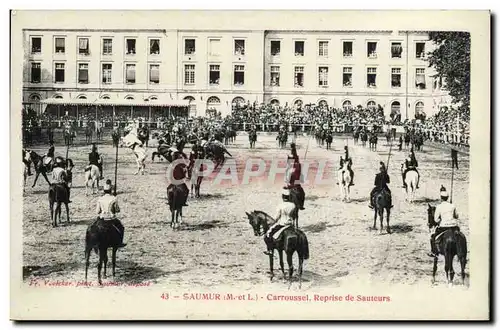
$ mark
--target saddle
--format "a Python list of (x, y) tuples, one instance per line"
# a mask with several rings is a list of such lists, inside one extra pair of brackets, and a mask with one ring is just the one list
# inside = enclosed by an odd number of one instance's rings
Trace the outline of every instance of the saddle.
[(278, 240), (283, 232), (288, 228), (292, 226), (290, 225), (282, 226), (278, 225), (273, 231), (273, 232), (270, 233), (270, 237), (274, 238), (272, 239), (274, 240)]

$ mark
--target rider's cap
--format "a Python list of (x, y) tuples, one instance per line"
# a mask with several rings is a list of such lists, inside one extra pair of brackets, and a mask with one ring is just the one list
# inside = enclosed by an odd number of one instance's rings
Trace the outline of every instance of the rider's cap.
[(443, 190), (440, 192), (440, 196), (443, 197), (449, 197), (448, 192), (446, 190)]

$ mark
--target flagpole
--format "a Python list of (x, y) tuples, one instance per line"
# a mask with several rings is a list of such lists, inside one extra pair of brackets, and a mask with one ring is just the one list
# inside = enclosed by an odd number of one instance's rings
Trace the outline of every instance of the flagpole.
[(453, 153), (453, 149), (451, 149), (452, 151), (452, 163), (451, 161), (452, 169), (451, 179), (450, 196), (450, 203), (452, 203), (453, 197), (453, 191), (454, 175), (454, 166)]
[(114, 196), (118, 195), (117, 194), (117, 172), (118, 154), (118, 142), (115, 146), (116, 151), (115, 158), (115, 164), (114, 181)]

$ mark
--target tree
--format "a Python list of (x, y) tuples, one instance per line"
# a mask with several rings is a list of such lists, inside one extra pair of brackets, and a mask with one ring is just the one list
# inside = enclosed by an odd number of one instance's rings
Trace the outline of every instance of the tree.
[(437, 72), (436, 77), (445, 82), (445, 87), (452, 99), (452, 102), (460, 104), (460, 109), (468, 114), (470, 103), (470, 33), (466, 32), (430, 32), (429, 37), (437, 46), (435, 50), (431, 51), (428, 55), (429, 67), (433, 67)]

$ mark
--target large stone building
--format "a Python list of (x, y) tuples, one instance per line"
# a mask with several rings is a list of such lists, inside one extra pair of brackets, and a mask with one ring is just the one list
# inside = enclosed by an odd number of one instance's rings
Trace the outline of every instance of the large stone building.
[(135, 116), (138, 109), (143, 111), (152, 105), (163, 109), (179, 107), (193, 115), (203, 116), (212, 111), (219, 111), (224, 115), (230, 113), (235, 104), (260, 102), (300, 107), (310, 103), (327, 105), (331, 107), (374, 107), (380, 105), (386, 109), (385, 113), (399, 112), (403, 118), (413, 118), (419, 111), (430, 115), (449, 103), (449, 98), (426, 61), (426, 53), (433, 47), (426, 33), (409, 31), (379, 31), (203, 30), (118, 29), (24, 29), (24, 44), (23, 102), (43, 112), (49, 106), (57, 105), (78, 115), (96, 106), (113, 106)]

